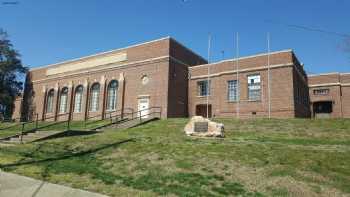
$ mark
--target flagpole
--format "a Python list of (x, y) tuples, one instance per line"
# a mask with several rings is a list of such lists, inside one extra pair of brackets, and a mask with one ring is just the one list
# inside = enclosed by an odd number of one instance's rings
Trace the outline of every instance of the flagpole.
[(239, 77), (239, 58), (238, 60), (239, 56), (239, 34), (237, 31), (236, 36), (236, 62), (235, 60), (236, 65), (235, 70), (236, 68), (236, 86), (237, 90), (236, 95), (237, 93), (236, 97), (237, 101), (236, 102), (236, 118), (239, 119), (240, 113), (240, 94)]
[(271, 87), (271, 82), (269, 81), (271, 81), (270, 77), (271, 79), (270, 68), (270, 34), (268, 31), (267, 38), (267, 48), (268, 52), (267, 57), (268, 73), (268, 116), (270, 120), (271, 116), (271, 89), (270, 85)]
[(211, 40), (211, 34), (209, 34), (208, 41), (208, 62), (207, 73), (208, 71), (207, 76), (207, 98), (206, 102), (207, 106), (206, 109), (207, 107), (207, 118), (209, 118), (209, 102), (210, 86), (210, 56)]

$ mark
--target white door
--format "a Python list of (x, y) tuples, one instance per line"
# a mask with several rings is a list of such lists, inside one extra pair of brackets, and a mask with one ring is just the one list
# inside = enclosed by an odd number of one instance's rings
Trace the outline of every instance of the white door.
[(142, 98), (144, 99), (139, 99), (138, 102), (138, 111), (141, 111), (138, 116), (140, 116), (140, 114), (142, 118), (148, 118), (149, 110), (149, 99), (147, 98)]

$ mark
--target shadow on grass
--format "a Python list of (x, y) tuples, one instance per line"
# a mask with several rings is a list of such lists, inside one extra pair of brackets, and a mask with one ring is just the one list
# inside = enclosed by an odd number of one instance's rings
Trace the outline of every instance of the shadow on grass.
[(36, 142), (46, 140), (58, 138), (72, 137), (77, 136), (92, 135), (100, 132), (94, 131), (90, 131), (74, 130), (66, 130), (68, 131), (64, 131), (50, 136), (33, 141), (34, 142)]
[(95, 153), (102, 150), (113, 147), (117, 147), (123, 144), (130, 142), (136, 142), (136, 140), (135, 138), (131, 138), (129, 139), (128, 139), (110, 144), (105, 145), (100, 147), (84, 151), (82, 151), (74, 153), (71, 152), (67, 153), (66, 154), (61, 156), (43, 159), (39, 160), (29, 161), (20, 161), (15, 163), (9, 164), (0, 165), (0, 168), (4, 168), (20, 166), (24, 165), (37, 164), (54, 161), (56, 161), (68, 159), (74, 157), (78, 157), (90, 154)]

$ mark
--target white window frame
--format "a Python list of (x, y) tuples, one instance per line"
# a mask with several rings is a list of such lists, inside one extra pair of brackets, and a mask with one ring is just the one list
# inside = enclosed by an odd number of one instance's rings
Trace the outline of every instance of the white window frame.
[(68, 98), (68, 88), (65, 87), (61, 90), (60, 95), (59, 111), (60, 114), (66, 113), (67, 112)]
[[(210, 96), (211, 94), (211, 83), (210, 79), (208, 83), (208, 80), (201, 80), (203, 81), (198, 81), (197, 84), (197, 88), (198, 96), (203, 97)], [(205, 85), (205, 87), (201, 87), (204, 85)]]
[[(107, 89), (107, 111), (115, 111), (117, 107), (117, 100), (118, 100), (117, 96), (118, 86), (118, 81), (114, 80), (110, 82)], [(111, 83), (115, 83), (115, 84), (114, 88), (112, 85), (114, 85)]]
[(47, 113), (53, 113), (53, 108), (54, 96), (55, 94), (53, 89), (49, 91), (47, 97), (46, 112)]
[[(261, 99), (261, 76), (262, 75), (258, 74), (247, 75), (248, 85), (248, 100), (251, 101), (260, 101)], [(257, 95), (259, 96), (256, 96)]]
[[(99, 111), (99, 105), (100, 89), (101, 88), (100, 84), (96, 83), (91, 86), (90, 96), (90, 100), (89, 111), (91, 112), (95, 112)], [(98, 86), (98, 88), (94, 89), (95, 86)]]
[[(231, 80), (227, 81), (227, 98), (229, 102), (237, 102), (239, 97), (239, 81), (235, 80)], [(231, 84), (232, 83), (234, 84)]]
[(74, 101), (74, 112), (77, 113), (81, 113), (82, 111), (82, 101), (83, 99), (84, 87), (80, 85), (76, 88), (75, 92)]

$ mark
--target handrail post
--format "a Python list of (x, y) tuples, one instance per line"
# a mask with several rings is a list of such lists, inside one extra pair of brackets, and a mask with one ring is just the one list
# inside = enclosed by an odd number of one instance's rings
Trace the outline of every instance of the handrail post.
[(140, 123), (142, 122), (141, 111), (140, 109), (139, 113)]
[(112, 123), (113, 122), (112, 118), (112, 114), (110, 112), (109, 116), (110, 114), (110, 122)]
[(71, 130), (70, 129), (70, 119), (68, 117), (67, 126), (67, 131)]
[(23, 141), (23, 137), (24, 127), (25, 123), (22, 123), (22, 129), (20, 138), (20, 142), (22, 145)]
[(35, 130), (39, 129), (38, 128), (38, 114), (37, 112), (36, 117)]

